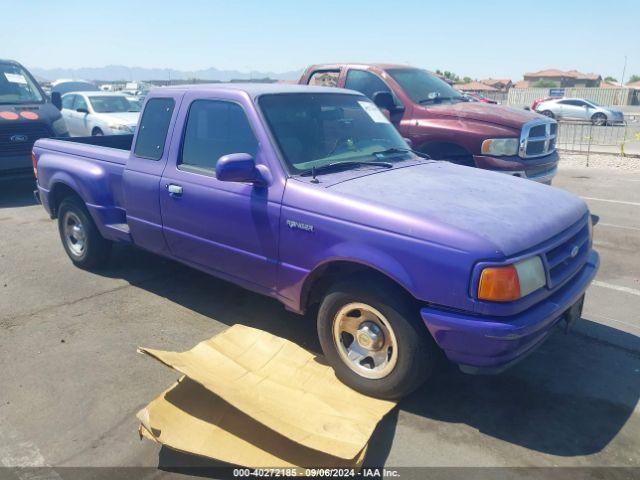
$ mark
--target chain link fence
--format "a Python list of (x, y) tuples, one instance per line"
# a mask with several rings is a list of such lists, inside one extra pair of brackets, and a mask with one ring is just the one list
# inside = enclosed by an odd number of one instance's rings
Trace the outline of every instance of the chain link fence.
[(596, 126), (588, 122), (579, 122), (559, 121), (556, 145), (557, 149), (567, 151), (587, 154), (587, 163), (590, 153), (604, 153), (622, 155), (626, 155), (625, 147), (631, 143), (638, 144), (640, 140), (640, 123), (636, 122), (617, 125)]

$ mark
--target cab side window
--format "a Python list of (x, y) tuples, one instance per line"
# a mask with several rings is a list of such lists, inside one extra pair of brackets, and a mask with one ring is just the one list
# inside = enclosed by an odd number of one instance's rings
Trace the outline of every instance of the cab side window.
[(173, 98), (153, 98), (147, 102), (139, 125), (134, 152), (136, 156), (153, 160), (158, 160), (162, 157), (168, 131), (175, 104)]
[(308, 84), (314, 86), (319, 86), (336, 87), (338, 84), (339, 74), (339, 70), (331, 71), (326, 71), (320, 70), (312, 73), (309, 79)]
[(376, 75), (370, 72), (362, 70), (351, 69), (348, 72), (345, 84), (345, 88), (359, 91), (368, 97), (373, 100), (373, 95), (377, 92), (383, 91), (393, 94), (385, 82)]
[(255, 157), (258, 148), (258, 144), (245, 113), (241, 106), (233, 102), (212, 100), (196, 100), (191, 104), (185, 129), (181, 157), (178, 168), (211, 175), (215, 173), (215, 167), (220, 157), (234, 153), (247, 153)]

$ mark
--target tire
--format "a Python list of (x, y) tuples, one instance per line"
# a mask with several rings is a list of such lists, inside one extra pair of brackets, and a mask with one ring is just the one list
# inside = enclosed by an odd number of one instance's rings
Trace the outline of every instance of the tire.
[(554, 113), (548, 110), (545, 110), (541, 112), (541, 114), (548, 117), (554, 119), (552, 118), (556, 118), (555, 117)]
[(596, 113), (591, 117), (591, 121), (593, 125), (598, 126), (603, 126), (607, 125), (607, 120), (608, 120), (605, 114), (601, 113)]
[(71, 261), (77, 266), (84, 269), (94, 269), (104, 266), (108, 261), (111, 250), (111, 242), (102, 237), (82, 200), (77, 197), (67, 197), (62, 201), (58, 210), (58, 227), (61, 240), (64, 248)]
[(104, 135), (103, 131), (99, 128), (94, 128), (92, 132), (92, 136), (104, 136)]
[[(326, 358), (340, 380), (352, 388), (366, 395), (384, 399), (397, 400), (417, 389), (430, 376), (439, 357), (438, 348), (419, 318), (413, 301), (391, 283), (367, 281), (364, 277), (350, 281), (338, 283), (331, 287), (323, 299), (318, 311), (317, 326), (320, 343)], [(349, 360), (346, 356), (350, 348), (366, 352), (358, 362)], [(387, 363), (380, 362), (381, 368), (373, 368), (373, 357), (365, 357), (370, 353), (378, 358), (388, 358)], [(345, 332), (344, 318), (351, 328), (360, 321), (356, 333), (358, 337)], [(368, 350), (361, 345), (372, 340), (380, 344)], [(375, 323), (368, 319), (379, 317)]]

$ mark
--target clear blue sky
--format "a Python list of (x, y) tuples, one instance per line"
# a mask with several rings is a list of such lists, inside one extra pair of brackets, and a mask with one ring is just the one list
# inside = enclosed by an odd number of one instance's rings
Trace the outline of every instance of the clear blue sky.
[(189, 71), (213, 66), (222, 69), (273, 71), (279, 72), (302, 68), (308, 64), (329, 61), (349, 61), (406, 63), (431, 69), (451, 70), (462, 76), (522, 78), (522, 72), (547, 68), (574, 69), (621, 77), (625, 54), (628, 58), (626, 77), (640, 73), (640, 2), (633, 0), (602, 1), (582, 0), (491, 1), (427, 0), (420, 1), (330, 0), (234, 0), (127, 1), (113, 0), (82, 1), (74, 0), (0, 0), (3, 19), (0, 31), (0, 58), (13, 58), (30, 67), (97, 67), (111, 64), (131, 66), (173, 68)]

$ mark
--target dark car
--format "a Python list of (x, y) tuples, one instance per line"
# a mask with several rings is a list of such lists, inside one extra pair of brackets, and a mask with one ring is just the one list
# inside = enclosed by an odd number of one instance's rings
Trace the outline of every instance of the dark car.
[[(32, 170), (31, 152), (34, 142), (41, 138), (61, 136), (68, 136), (67, 128), (59, 110), (46, 95), (31, 74), (19, 63), (9, 60), (0, 60), (0, 176), (9, 176), (31, 174)], [(52, 95), (57, 102), (61, 99), (59, 95)]]

